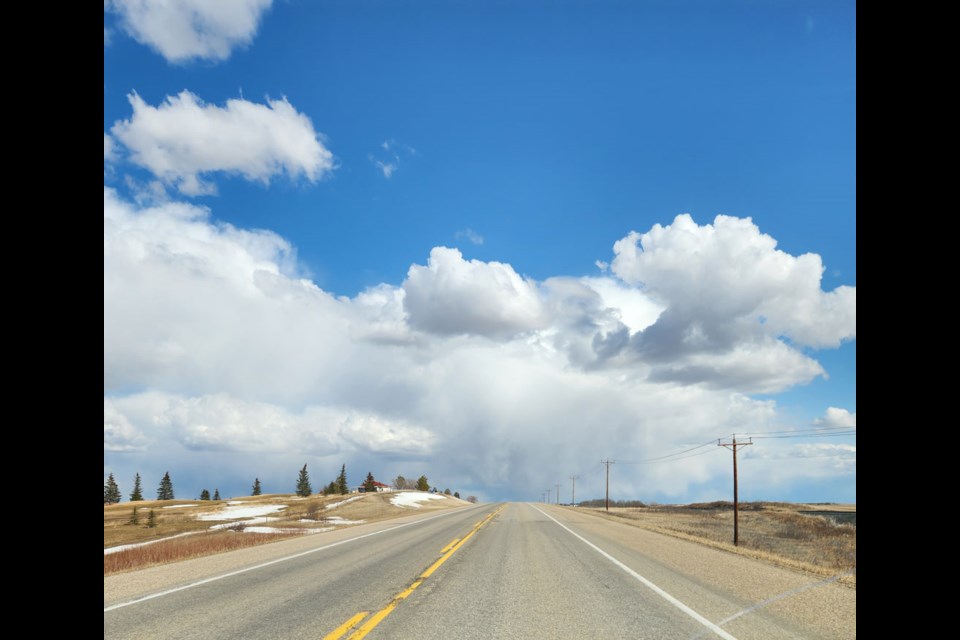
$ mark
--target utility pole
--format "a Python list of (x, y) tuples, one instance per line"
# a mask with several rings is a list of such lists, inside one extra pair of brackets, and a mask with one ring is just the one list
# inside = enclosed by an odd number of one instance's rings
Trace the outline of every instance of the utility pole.
[(556, 483), (556, 502), (559, 506), (560, 487), (560, 483)]
[(601, 460), (601, 464), (606, 464), (606, 492), (605, 507), (606, 511), (609, 511), (609, 475), (610, 465), (616, 462), (608, 459), (606, 460)]
[(575, 480), (576, 480), (578, 476), (571, 476), (570, 478), (572, 481), (572, 491), (571, 506), (575, 506), (576, 505), (575, 498)]
[(553, 489), (548, 489), (546, 490), (547, 494), (547, 504), (550, 504), (550, 494), (552, 490)]
[(722, 446), (731, 449), (733, 453), (733, 465), (734, 517), (734, 545), (738, 547), (738, 492), (737, 469), (737, 447), (753, 445), (751, 437), (749, 442), (737, 443), (734, 433), (732, 437), (732, 442), (728, 443), (721, 443), (718, 438), (718, 446)]

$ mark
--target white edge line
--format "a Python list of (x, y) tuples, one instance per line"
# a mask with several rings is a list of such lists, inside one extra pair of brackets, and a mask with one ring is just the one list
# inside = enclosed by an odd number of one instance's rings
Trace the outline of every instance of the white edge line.
[(188, 589), (251, 571), (257, 570), (265, 567), (301, 557), (358, 540), (392, 531), (409, 526), (458, 513), (461, 510), (454, 510), (449, 512), (402, 524), (378, 531), (362, 535), (292, 555), (276, 559), (256, 565), (193, 582), (160, 592), (104, 607), (104, 613)]
[(676, 607), (721, 637), (727, 640), (737, 640), (736, 638), (715, 624), (632, 569), (581, 536), (551, 516), (534, 505), (530, 504), (530, 506), (593, 549)]

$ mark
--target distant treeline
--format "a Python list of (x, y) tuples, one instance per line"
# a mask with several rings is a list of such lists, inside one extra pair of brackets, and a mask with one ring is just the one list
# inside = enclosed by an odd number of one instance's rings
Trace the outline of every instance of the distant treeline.
[[(647, 506), (644, 502), (637, 500), (609, 500), (609, 506), (613, 507), (632, 508), (638, 508)], [(579, 506), (588, 507), (605, 507), (607, 502), (603, 499), (594, 499), (592, 500), (579, 501)]]

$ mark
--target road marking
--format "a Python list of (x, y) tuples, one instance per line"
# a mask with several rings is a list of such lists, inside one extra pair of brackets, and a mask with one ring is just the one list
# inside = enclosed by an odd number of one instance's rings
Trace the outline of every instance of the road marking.
[(150, 600), (245, 573), (335, 547), (366, 538), (414, 525), (427, 522), (438, 518), (445, 517), (461, 512), (457, 509), (419, 520), (402, 524), (379, 531), (373, 532), (292, 555), (276, 559), (246, 568), (200, 580), (146, 596), (104, 607), (104, 613)]
[(444, 553), (448, 550), (458, 542), (460, 541), (460, 538), (456, 538), (443, 548), (441, 549), (440, 554)]
[(856, 569), (851, 570), (838, 574), (826, 579), (801, 586), (770, 597), (764, 600), (758, 602), (720, 621), (721, 625), (725, 624), (734, 620), (755, 610), (777, 601), (797, 594), (815, 587), (822, 586), (836, 581), (845, 576), (856, 573)]
[(401, 601), (406, 598), (430, 576), (460, 548), (481, 528), (507, 506), (502, 505), (482, 520), (474, 525), (470, 532), (461, 539), (456, 540), (441, 551), (443, 555), (425, 571), (408, 587), (396, 595), (388, 605), (375, 614), (350, 636), (347, 640), (361, 640), (392, 612)]
[(349, 631), (369, 614), (369, 612), (359, 612), (347, 621), (323, 638), (323, 640), (339, 640), (343, 635)]
[(712, 622), (629, 567), (584, 538), (545, 512), (533, 505), (529, 505), (575, 537), (596, 551), (666, 600), (716, 634), (726, 640), (736, 640), (736, 638)]

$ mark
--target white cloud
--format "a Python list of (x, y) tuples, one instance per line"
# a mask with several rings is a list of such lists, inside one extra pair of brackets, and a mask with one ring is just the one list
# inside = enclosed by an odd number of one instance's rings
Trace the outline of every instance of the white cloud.
[(814, 425), (830, 428), (856, 428), (856, 413), (851, 413), (845, 409), (833, 407), (829, 407), (826, 411), (825, 416), (814, 421)]
[(111, 137), (104, 131), (104, 162), (113, 162), (116, 158), (116, 148), (114, 143)]
[[(665, 309), (655, 324), (634, 339), (631, 347), (648, 363), (670, 363), (658, 370), (658, 377), (692, 381), (697, 379), (720, 386), (732, 381), (737, 388), (773, 392), (823, 374), (822, 367), (786, 343), (816, 348), (837, 347), (842, 341), (856, 338), (856, 288), (843, 286), (826, 293), (820, 287), (823, 265), (815, 253), (794, 257), (776, 249), (776, 240), (760, 232), (751, 220), (718, 215), (712, 225), (699, 226), (685, 213), (665, 227), (658, 224), (645, 234), (633, 232), (615, 243), (612, 271), (626, 283), (638, 286)], [(755, 376), (736, 362), (748, 363), (745, 355), (761, 366), (753, 366)], [(729, 379), (726, 364), (732, 364), (742, 374)], [(769, 375), (780, 378), (774, 384)]]
[(136, 40), (160, 53), (168, 62), (181, 63), (196, 59), (218, 61), (227, 60), (234, 48), (247, 45), (252, 41), (264, 12), (270, 7), (272, 0), (231, 0), (227, 2), (204, 0), (108, 0), (104, 7), (118, 14), (124, 30)]
[(484, 238), (480, 235), (470, 228), (459, 230), (454, 234), (456, 239), (464, 238), (475, 245), (482, 245), (484, 242)]
[(509, 265), (497, 262), (465, 261), (459, 250), (436, 246), (431, 251), (427, 266), (414, 265), (410, 267), (407, 278), (403, 285), (405, 293), (404, 304), (411, 326), (421, 330), (441, 334), (473, 334), (494, 337), (509, 337), (547, 326), (545, 312), (535, 284), (519, 276)]
[(295, 109), (287, 100), (267, 100), (267, 104), (258, 104), (242, 99), (229, 99), (224, 107), (206, 104), (188, 90), (169, 97), (157, 107), (149, 106), (136, 92), (128, 96), (134, 112), (130, 119), (116, 122), (111, 129), (113, 136), (127, 147), (131, 161), (145, 168), (166, 184), (173, 186), (186, 195), (213, 194), (217, 188), (203, 176), (216, 172), (240, 175), (249, 180), (268, 184), (272, 177), (285, 174), (293, 180), (301, 176), (313, 183), (334, 168), (333, 155), (322, 143), (309, 118)]
[[(208, 209), (176, 201), (139, 207), (104, 188), (104, 465), (122, 482), (141, 472), (146, 494), (168, 469), (180, 495), (196, 495), (202, 487), (218, 487), (223, 495), (244, 495), (257, 476), (267, 492), (293, 491), (298, 469), (308, 461), (315, 489), (332, 480), (345, 462), (352, 483), (371, 470), (380, 481), (427, 474), (432, 484), (480, 496), (538, 497), (540, 489), (576, 472), (578, 496), (602, 496), (604, 478), (597, 460), (611, 456), (625, 462), (672, 452), (736, 431), (778, 428), (776, 404), (744, 397), (738, 384), (752, 385), (761, 375), (774, 376), (774, 385), (788, 385), (809, 362), (786, 343), (735, 341), (735, 347), (719, 353), (700, 351), (650, 363), (629, 344), (661, 322), (664, 301), (611, 278), (553, 278), (538, 284), (520, 276), (509, 264), (465, 260), (457, 250), (435, 247), (426, 266), (412, 265), (403, 286), (383, 284), (351, 298), (332, 296), (304, 277), (291, 244), (272, 232), (242, 230), (213, 220)], [(665, 465), (616, 465), (612, 482), (617, 495), (662, 500), (698, 494), (726, 495), (730, 458), (716, 453)], [(801, 481), (810, 470), (804, 458), (770, 461), (784, 483)], [(840, 474), (830, 459), (816, 460), (818, 478)], [(712, 376), (691, 376), (696, 366), (714, 369)], [(677, 375), (661, 375), (677, 364)]]
[(371, 157), (371, 160), (377, 168), (381, 171), (385, 178), (390, 179), (399, 166), (399, 162), (385, 162), (375, 158)]

